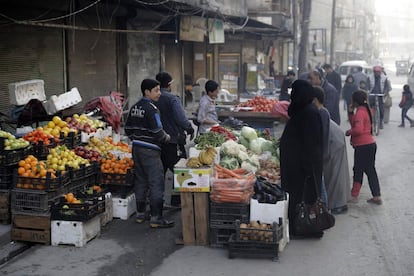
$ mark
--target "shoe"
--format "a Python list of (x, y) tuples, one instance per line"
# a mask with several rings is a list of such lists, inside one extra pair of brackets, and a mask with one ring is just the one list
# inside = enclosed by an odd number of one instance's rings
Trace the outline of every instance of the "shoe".
[(382, 200), (381, 198), (377, 198), (373, 197), (373, 198), (367, 200), (367, 203), (370, 203), (378, 205), (382, 205)]
[(145, 222), (145, 221), (147, 218), (145, 213), (137, 213), (136, 218), (136, 220), (135, 221), (140, 224)]
[(358, 202), (358, 197), (355, 197), (353, 195), (349, 201), (351, 203), (357, 204)]
[(165, 219), (162, 217), (158, 217), (154, 218), (151, 218), (150, 223), (150, 227), (153, 228), (170, 228), (174, 226), (174, 222), (173, 221), (169, 221)]
[(410, 127), (414, 127), (414, 121), (411, 121), (410, 123)]
[(331, 212), (331, 213), (335, 215), (344, 214), (348, 211), (348, 209), (347, 205), (342, 206), (338, 207), (332, 209)]
[(402, 124), (401, 124), (397, 126), (403, 128), (406, 126)]
[(382, 129), (384, 128), (383, 123), (380, 123), (380, 124), (379, 128)]

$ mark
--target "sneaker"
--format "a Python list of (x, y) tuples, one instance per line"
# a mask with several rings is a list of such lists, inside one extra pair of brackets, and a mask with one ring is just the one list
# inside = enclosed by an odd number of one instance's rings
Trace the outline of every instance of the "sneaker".
[(403, 128), (406, 126), (402, 124), (401, 124), (397, 126)]
[(169, 221), (161, 217), (159, 217), (150, 220), (150, 227), (153, 228), (170, 228), (174, 226), (174, 222), (173, 221)]
[(147, 218), (145, 213), (137, 213), (136, 218), (136, 220), (135, 221), (140, 224), (145, 222), (145, 221)]
[(344, 214), (348, 211), (348, 206), (346, 205), (338, 207), (332, 209), (331, 212), (331, 213), (335, 215)]
[(384, 128), (383, 123), (381, 121), (379, 128), (382, 129)]
[(410, 123), (410, 127), (414, 127), (414, 121), (411, 121)]

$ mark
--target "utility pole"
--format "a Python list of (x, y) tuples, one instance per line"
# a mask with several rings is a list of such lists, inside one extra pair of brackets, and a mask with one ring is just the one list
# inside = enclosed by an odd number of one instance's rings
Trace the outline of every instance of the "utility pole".
[(307, 71), (307, 54), (308, 50), (309, 28), (310, 19), (311, 7), (311, 0), (303, 0), (302, 3), (302, 7), (301, 12), (302, 16), (301, 23), (301, 34), (299, 48), (299, 56), (298, 60), (299, 72), (298, 76), (303, 73)]
[(330, 62), (331, 66), (335, 66), (333, 64), (335, 60), (335, 25), (336, 7), (336, 0), (333, 0), (332, 4), (331, 23), (330, 49)]
[(294, 34), (293, 43), (293, 61), (292, 59), (293, 65), (293, 69), (298, 75), (298, 72), (296, 72), (296, 68), (298, 67), (298, 54), (297, 56), (298, 49), (297, 45), (298, 43), (298, 39), (297, 41), (298, 35), (298, 1), (294, 1), (296, 0), (292, 1), (292, 7), (293, 27), (293, 36)]

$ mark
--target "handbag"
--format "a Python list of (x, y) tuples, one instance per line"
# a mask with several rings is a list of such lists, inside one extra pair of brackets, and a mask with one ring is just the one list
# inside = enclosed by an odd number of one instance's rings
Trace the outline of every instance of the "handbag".
[[(296, 205), (296, 210), (294, 228), (295, 226), (295, 233), (298, 235), (304, 235), (316, 233), (332, 228), (335, 224), (335, 218), (327, 208), (324, 202), (321, 201), (319, 188), (316, 184), (315, 177), (313, 177), (313, 180), (315, 187), (318, 196), (315, 202), (311, 205), (305, 203), (304, 198), (304, 191), (302, 197), (302, 201)], [(305, 188), (307, 181), (310, 177), (305, 178)]]

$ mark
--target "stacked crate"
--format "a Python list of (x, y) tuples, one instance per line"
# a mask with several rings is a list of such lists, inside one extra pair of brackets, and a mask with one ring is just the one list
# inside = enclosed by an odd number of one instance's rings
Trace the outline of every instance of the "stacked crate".
[(23, 177), (14, 172), (13, 187), (11, 191), (12, 232), (12, 240), (17, 241), (23, 241), (50, 244), (50, 211), (55, 202), (62, 194), (66, 193), (70, 180), (69, 173), (58, 173), (56, 178), (52, 178), (49, 173), (45, 178), (41, 178)]
[(210, 217), (209, 221), (210, 229), (209, 233), (210, 237), (210, 247), (223, 247), (227, 245), (229, 240), (230, 236), (236, 232), (235, 224), (237, 219), (243, 223), (248, 223), (250, 218), (250, 204), (228, 203), (216, 203), (210, 200), (210, 212), (209, 210)]

